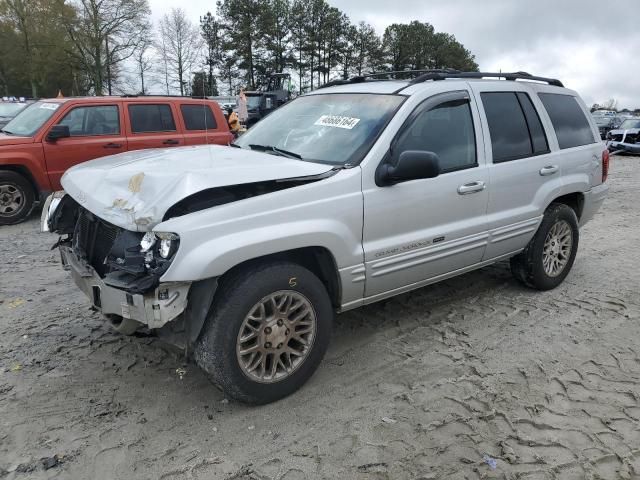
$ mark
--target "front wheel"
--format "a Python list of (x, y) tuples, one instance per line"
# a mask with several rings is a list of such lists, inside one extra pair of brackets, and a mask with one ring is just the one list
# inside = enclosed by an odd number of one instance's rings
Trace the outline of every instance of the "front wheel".
[(0, 171), (0, 225), (8, 225), (20, 223), (28, 217), (33, 209), (35, 202), (35, 192), (30, 182), (22, 175), (13, 171)]
[(197, 342), (194, 353), (196, 362), (225, 393), (239, 401), (255, 404), (265, 404), (287, 396), (301, 387), (317, 369), (328, 347), (332, 329), (333, 309), (325, 286), (313, 273), (301, 266), (290, 262), (269, 262), (240, 270), (224, 281), (209, 314), (204, 330)]
[(564, 204), (554, 203), (547, 209), (538, 230), (523, 252), (511, 259), (511, 270), (515, 277), (527, 286), (540, 290), (549, 290), (555, 288), (563, 282), (571, 269), (577, 252), (579, 240), (579, 230), (577, 218), (573, 209)]

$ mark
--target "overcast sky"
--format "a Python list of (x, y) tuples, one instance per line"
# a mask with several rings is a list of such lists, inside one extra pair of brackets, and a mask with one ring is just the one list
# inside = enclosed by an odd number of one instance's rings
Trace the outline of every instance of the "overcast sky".
[[(605, 0), (406, 0), (400, 1), (378, 0), (328, 0), (328, 2), (344, 11), (354, 23), (363, 20), (372, 24), (381, 35), (389, 23), (417, 20), (433, 24), (436, 30), (451, 33), (474, 54), (482, 71), (526, 71), (533, 74), (558, 78), (568, 87), (578, 91), (588, 105), (613, 98), (618, 101), (618, 108), (640, 108), (640, 6), (636, 0), (630, 0), (615, 5)], [(206, 11), (215, 9), (215, 0), (191, 0), (184, 2), (173, 0), (148, 0), (156, 20), (172, 7), (182, 7), (195, 23)]]

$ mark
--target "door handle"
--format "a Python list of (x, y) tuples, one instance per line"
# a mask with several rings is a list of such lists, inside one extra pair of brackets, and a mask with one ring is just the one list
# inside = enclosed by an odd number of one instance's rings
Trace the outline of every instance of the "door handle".
[(476, 181), (469, 183), (465, 184), (458, 187), (457, 192), (461, 195), (465, 195), (479, 192), (483, 191), (486, 187), (485, 182), (481, 181)]
[(180, 141), (172, 139), (168, 139), (168, 140), (163, 141), (163, 144), (168, 145), (178, 145)]
[(559, 167), (555, 165), (549, 165), (551, 166), (546, 166), (541, 169), (540, 168), (539, 174), (542, 176), (547, 176), (552, 175), (558, 172), (559, 171)]
[(103, 148), (110, 149), (114, 149), (121, 148), (122, 146), (122, 144), (114, 143), (108, 143), (103, 146)]

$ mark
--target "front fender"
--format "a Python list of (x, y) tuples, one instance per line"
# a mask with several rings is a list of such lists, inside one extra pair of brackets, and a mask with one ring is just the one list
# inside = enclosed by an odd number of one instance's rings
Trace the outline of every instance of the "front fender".
[(201, 243), (189, 241), (185, 245), (182, 239), (179, 252), (169, 269), (162, 278), (161, 282), (174, 281), (193, 281), (220, 276), (235, 266), (246, 261), (272, 254), (308, 247), (322, 247), (331, 252), (338, 266), (353, 265), (353, 258), (361, 258), (362, 250), (360, 239), (354, 236), (351, 229), (337, 221), (329, 219), (319, 220), (315, 219), (277, 224), (243, 231), (206, 240)]

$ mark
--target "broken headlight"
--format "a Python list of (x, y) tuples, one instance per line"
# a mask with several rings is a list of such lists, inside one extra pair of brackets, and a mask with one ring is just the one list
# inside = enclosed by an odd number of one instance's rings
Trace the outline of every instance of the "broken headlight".
[(178, 242), (179, 238), (178, 235), (171, 233), (156, 233), (156, 235), (160, 240), (159, 244), (158, 251), (160, 255), (163, 259), (168, 259), (174, 254), (177, 249)]
[(140, 242), (140, 252), (147, 255), (149, 262), (153, 257), (154, 253), (157, 253), (163, 259), (170, 259), (176, 251), (179, 243), (179, 236), (173, 233), (157, 232), (147, 232)]

